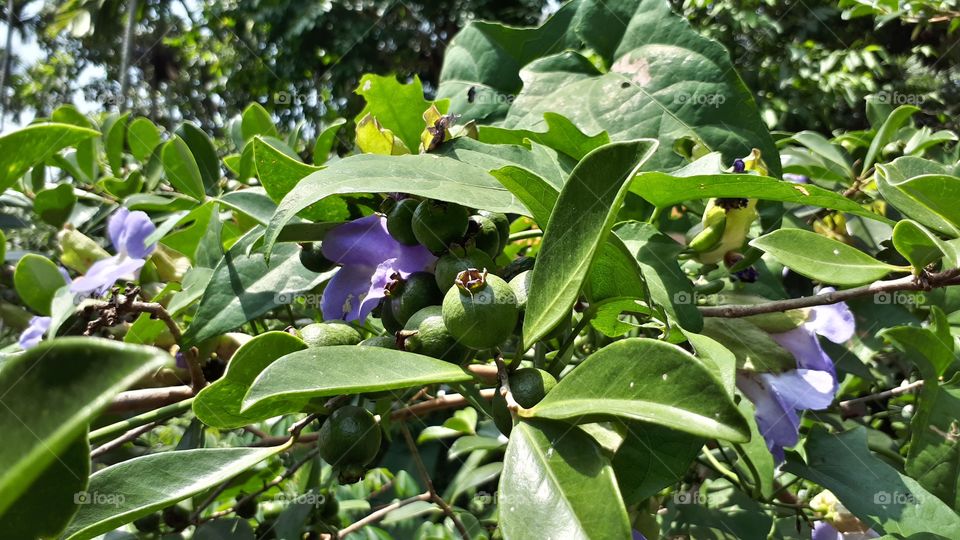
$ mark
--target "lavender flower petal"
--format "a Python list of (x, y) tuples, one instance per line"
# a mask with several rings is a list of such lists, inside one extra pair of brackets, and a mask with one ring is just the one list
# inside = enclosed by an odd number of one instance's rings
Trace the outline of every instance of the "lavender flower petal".
[(25, 350), (36, 346), (43, 338), (44, 334), (48, 331), (52, 321), (51, 317), (35, 316), (30, 319), (28, 327), (22, 332), (19, 338), (18, 343), (21, 348)]
[(362, 265), (370, 267), (376, 267), (384, 260), (399, 257), (401, 244), (391, 237), (386, 228), (386, 219), (379, 215), (372, 215), (340, 225), (328, 232), (321, 244), (321, 252), (328, 259), (344, 266), (355, 265)]
[(835, 374), (835, 369), (831, 358), (823, 351), (816, 334), (804, 325), (795, 329), (781, 333), (771, 334), (770, 337), (793, 355), (797, 362), (798, 368), (825, 371)]
[(129, 258), (123, 255), (115, 255), (111, 257), (95, 262), (90, 268), (85, 275), (79, 277), (70, 284), (70, 292), (87, 295), (92, 293), (101, 296), (120, 279), (126, 277), (134, 277), (134, 273), (141, 269), (146, 261), (142, 259)]

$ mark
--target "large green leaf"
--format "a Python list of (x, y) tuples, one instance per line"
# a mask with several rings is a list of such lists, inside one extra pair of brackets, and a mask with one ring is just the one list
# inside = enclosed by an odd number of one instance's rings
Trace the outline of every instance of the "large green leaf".
[(219, 182), (221, 175), (219, 158), (213, 143), (203, 130), (191, 123), (185, 122), (178, 127), (176, 133), (186, 144), (196, 161), (205, 189), (210, 192)]
[(960, 267), (960, 239), (943, 240), (916, 221), (906, 219), (898, 222), (893, 230), (892, 242), (895, 248), (909, 261), (916, 271), (922, 270), (929, 264), (942, 259), (944, 270)]
[(765, 252), (790, 269), (800, 274), (827, 284), (846, 286), (854, 286), (872, 282), (884, 277), (892, 271), (903, 269), (880, 261), (859, 250), (846, 244), (813, 232), (800, 229), (780, 229), (750, 241), (750, 245)]
[(679, 347), (660, 341), (642, 338), (630, 338), (610, 344), (592, 355), (569, 374), (533, 409), (521, 411), (521, 416), (568, 420), (579, 422), (615, 417), (651, 423), (703, 437), (725, 439), (737, 442), (747, 441), (750, 436), (749, 427), (719, 379), (697, 359)]
[(536, 538), (577, 539), (626, 539), (631, 537), (629, 520), (618, 490), (616, 479), (608, 460), (593, 440), (579, 429), (563, 423), (544, 421), (522, 421), (512, 429), (505, 457), (498, 493), (500, 528), (506, 540)]
[(161, 140), (160, 131), (149, 119), (142, 117), (138, 117), (129, 124), (127, 131), (127, 144), (130, 149), (132, 155), (138, 160), (145, 163), (153, 154), (155, 148), (160, 144)]
[(311, 348), (289, 354), (273, 362), (258, 375), (244, 398), (241, 410), (243, 414), (257, 406), (266, 406), (271, 402), (288, 401), (295, 398), (309, 398), (380, 391), (445, 382), (457, 382), (471, 380), (471, 376), (456, 365), (440, 360), (412, 353), (377, 347), (355, 346), (328, 346)]
[(578, 161), (584, 157), (593, 150), (611, 142), (609, 136), (602, 131), (595, 135), (589, 136), (584, 133), (566, 117), (552, 112), (544, 113), (545, 132), (522, 129), (508, 129), (495, 126), (479, 126), (479, 140), (486, 143), (495, 144), (524, 144), (527, 140), (536, 142), (554, 149)]
[(0, 447), (0, 514), (43, 472), (50, 463), (85, 431), (89, 422), (107, 405), (115, 394), (125, 389), (141, 377), (152, 372), (170, 359), (167, 354), (156, 348), (128, 345), (97, 338), (61, 338), (41, 344), (6, 362), (0, 372), (0, 392), (5, 411), (0, 417), (0, 432), (4, 433), (5, 441)]
[(907, 536), (918, 533), (934, 533), (949, 538), (960, 538), (960, 516), (941, 500), (925, 490), (916, 480), (900, 473), (867, 449), (867, 430), (861, 427), (839, 434), (831, 434), (821, 427), (815, 427), (805, 440), (806, 463), (791, 460), (784, 466), (785, 470), (819, 484), (831, 491), (845, 507), (877, 532)]
[(269, 407), (259, 406), (240, 412), (243, 398), (256, 378), (265, 368), (278, 359), (288, 354), (305, 349), (306, 345), (298, 338), (287, 332), (268, 332), (257, 336), (241, 346), (231, 358), (224, 375), (197, 395), (193, 403), (193, 411), (199, 419), (208, 425), (222, 429), (234, 429), (284, 413)]
[(165, 173), (170, 184), (180, 192), (200, 201), (204, 200), (205, 192), (201, 172), (192, 152), (184, 140), (178, 136), (175, 136), (165, 144), (162, 150), (162, 160)]
[(104, 146), (107, 159), (114, 176), (121, 177), (123, 174), (123, 158), (124, 144), (126, 137), (127, 124), (130, 113), (122, 114), (111, 114), (104, 123)]
[(905, 353), (909, 359), (913, 361), (924, 378), (935, 380), (949, 371), (952, 366), (955, 371), (957, 360), (954, 354), (954, 345), (952, 336), (947, 340), (941, 339), (932, 329), (913, 326), (897, 326), (892, 328), (884, 328), (878, 332), (877, 336), (887, 340)]
[(912, 432), (905, 470), (909, 476), (918, 481), (922, 486), (945, 502), (955, 510), (960, 510), (960, 446), (957, 441), (957, 434), (960, 429), (960, 375), (956, 375), (949, 381), (939, 384), (934, 380), (927, 381), (921, 394), (917, 413), (910, 423)]
[(276, 202), (281, 201), (297, 184), (300, 180), (322, 168), (305, 164), (287, 155), (283, 152), (273, 147), (261, 137), (255, 137), (252, 142), (253, 148), (253, 155), (258, 177), (270, 198)]
[(692, 283), (678, 265), (678, 257), (684, 247), (668, 236), (658, 231), (653, 225), (634, 221), (618, 224), (614, 231), (624, 243), (629, 251), (635, 256), (653, 301), (664, 307), (668, 314), (686, 330), (699, 333), (703, 325), (703, 320), (695, 304), (696, 295)]
[(90, 448), (85, 429), (78, 438), (66, 447), (34, 481), (7, 511), (0, 516), (0, 529), (7, 538), (45, 538), (58, 536), (66, 527), (78, 509), (78, 493), (82, 496), (87, 485), (90, 472)]
[(88, 504), (83, 504), (66, 531), (66, 539), (73, 540), (92, 538), (218, 485), (271, 456), (285, 449), (285, 445), (267, 448), (226, 448), (198, 449), (159, 453), (131, 459), (99, 471), (91, 476), (87, 491), (93, 495)]
[(878, 165), (877, 184), (881, 193), (890, 203), (907, 216), (942, 233), (955, 237), (960, 236), (960, 209), (953, 202), (960, 198), (960, 177), (943, 174), (924, 174), (904, 178), (899, 175), (899, 170), (893, 167), (899, 163), (899, 159), (889, 166)]
[(608, 236), (627, 191), (630, 180), (639, 168), (650, 156), (656, 147), (656, 141), (642, 140), (610, 144), (594, 150), (577, 165), (564, 185), (550, 218), (533, 271), (523, 326), (523, 340), (529, 346), (544, 336), (568, 314), (575, 302), (593, 261)]
[(185, 344), (191, 345), (236, 328), (278, 306), (291, 302), (294, 296), (309, 290), (330, 277), (332, 273), (318, 274), (307, 269), (299, 262), (299, 246), (292, 244), (279, 244), (275, 250), (273, 258), (267, 263), (262, 253), (244, 251), (257, 235), (254, 231), (247, 235), (247, 240), (236, 244), (227, 252), (216, 267), (201, 300), (193, 320), (183, 335)]
[(313, 163), (316, 167), (326, 162), (333, 147), (336, 140), (337, 133), (346, 122), (344, 118), (339, 118), (327, 126), (318, 136), (313, 149)]
[(529, 213), (509, 191), (497, 182), (485, 169), (448, 157), (429, 154), (396, 156), (366, 154), (349, 157), (330, 164), (327, 168), (313, 173), (302, 180), (284, 197), (271, 221), (265, 236), (265, 250), (269, 254), (284, 225), (299, 212), (314, 203), (336, 194), (391, 192), (403, 192), (499, 212), (524, 214)]
[(55, 263), (43, 256), (31, 253), (23, 256), (18, 262), (14, 272), (14, 287), (23, 303), (36, 312), (42, 315), (50, 315), (52, 299), (57, 290), (67, 284), (66, 280)]
[(702, 333), (727, 347), (735, 355), (737, 368), (754, 371), (778, 372), (796, 368), (796, 360), (788, 351), (783, 348), (764, 331), (746, 319), (740, 318), (711, 318), (705, 318)]
[[(363, 97), (366, 102), (365, 108), (356, 116), (358, 122), (367, 114), (373, 115), (383, 127), (392, 131), (405, 145), (410, 152), (415, 153), (419, 150), (421, 134), (426, 126), (423, 116), (432, 103), (424, 98), (423, 90), (419, 77), (415, 76), (409, 84), (402, 84), (393, 76), (381, 76), (373, 74), (365, 74), (361, 79), (355, 92)], [(447, 107), (446, 103), (440, 103), (437, 108), (445, 113)]]
[(664, 488), (679, 482), (696, 457), (705, 442), (702, 438), (656, 425), (639, 422), (625, 422), (626, 434), (613, 459), (612, 463), (625, 504), (632, 506), (656, 494)]
[(658, 172), (645, 172), (638, 175), (631, 186), (631, 190), (659, 208), (666, 208), (684, 201), (706, 199), (714, 197), (729, 198), (754, 198), (764, 200), (778, 201), (815, 206), (837, 210), (890, 223), (891, 221), (866, 209), (855, 202), (836, 193), (811, 185), (800, 185), (771, 178), (744, 174), (717, 174), (680, 177)]
[(258, 103), (251, 103), (243, 112), (241, 118), (241, 131), (243, 140), (248, 141), (255, 136), (260, 135), (274, 137), (280, 137), (270, 114), (263, 106)]
[(68, 124), (52, 123), (39, 123), (0, 137), (0, 194), (4, 191), (32, 167), (43, 162), (64, 148), (75, 146), (84, 141), (100, 134), (95, 130)]
[(901, 105), (891, 112), (878, 130), (869, 147), (861, 169), (865, 171), (869, 170), (882, 150), (891, 140), (895, 136), (897, 132), (915, 113), (920, 111), (920, 108), (913, 105)]
[(62, 227), (69, 217), (75, 206), (77, 199), (71, 184), (60, 184), (53, 188), (45, 189), (37, 192), (34, 202), (34, 211), (40, 218), (44, 222), (58, 228)]
[(512, 193), (517, 196), (520, 200), (529, 210), (535, 222), (542, 228), (546, 227), (553, 209), (559, 196), (559, 192), (557, 188), (539, 176), (521, 167), (509, 165), (502, 168), (493, 170), (489, 173), (494, 177)]

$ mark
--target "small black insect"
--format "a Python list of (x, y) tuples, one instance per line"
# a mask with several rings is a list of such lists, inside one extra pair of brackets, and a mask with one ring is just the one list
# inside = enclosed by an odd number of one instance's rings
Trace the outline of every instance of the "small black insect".
[(428, 152), (435, 149), (444, 142), (447, 130), (455, 124), (459, 115), (447, 114), (437, 119), (432, 127), (427, 127), (427, 131), (433, 136), (427, 148)]
[(476, 97), (477, 91), (475, 86), (471, 86), (468, 90), (467, 95), (468, 103), (473, 103)]

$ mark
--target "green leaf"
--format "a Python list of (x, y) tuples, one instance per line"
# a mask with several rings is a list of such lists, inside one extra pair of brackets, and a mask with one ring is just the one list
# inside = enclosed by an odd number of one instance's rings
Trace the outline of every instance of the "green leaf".
[(66, 281), (56, 264), (45, 257), (35, 254), (26, 254), (18, 262), (14, 272), (14, 286), (20, 298), (29, 308), (42, 315), (49, 315), (51, 302), (57, 289), (66, 285)]
[(853, 178), (853, 171), (851, 166), (844, 155), (838, 147), (816, 132), (812, 131), (802, 131), (793, 135), (791, 139), (804, 146), (816, 154), (839, 167), (842, 173), (848, 178)]
[(490, 172), (499, 182), (518, 198), (529, 210), (535, 222), (542, 228), (546, 227), (553, 209), (559, 196), (558, 189), (539, 176), (521, 167), (510, 165)]
[[(366, 73), (361, 79), (355, 93), (363, 97), (366, 102), (364, 109), (356, 116), (358, 120), (370, 113), (379, 123), (399, 137), (411, 152), (416, 152), (420, 145), (420, 136), (426, 126), (422, 115), (433, 104), (424, 98), (421, 82), (416, 75), (409, 84), (400, 84), (394, 76), (380, 76)], [(437, 106), (443, 113), (446, 109), (446, 103), (441, 103)]]
[(41, 190), (36, 195), (34, 202), (34, 210), (41, 220), (60, 229), (70, 216), (78, 199), (73, 190), (73, 186), (69, 184), (60, 184), (54, 188)]
[(722, 383), (728, 394), (733, 398), (735, 387), (735, 378), (737, 366), (737, 357), (730, 349), (716, 340), (704, 334), (699, 334), (684, 330), (683, 334), (693, 348), (696, 355), (704, 364)]
[(703, 319), (695, 304), (695, 292), (692, 283), (679, 266), (678, 257), (684, 247), (668, 236), (660, 232), (651, 224), (633, 221), (620, 224), (613, 231), (623, 241), (627, 248), (635, 257), (653, 301), (664, 307), (668, 315), (687, 331), (698, 332), (703, 328)]
[(896, 250), (907, 259), (917, 272), (922, 271), (927, 265), (943, 258), (943, 269), (946, 270), (960, 267), (960, 240), (955, 239), (947, 241), (941, 239), (918, 222), (910, 220), (900, 220), (893, 229), (892, 241)]
[[(242, 399), (258, 375), (268, 366), (281, 357), (306, 348), (305, 344), (298, 338), (286, 332), (268, 332), (257, 336), (241, 346), (232, 357), (223, 376), (198, 394), (193, 403), (193, 411), (199, 419), (208, 425), (222, 429), (234, 429), (285, 413), (288, 407), (272, 408), (268, 406), (255, 406), (241, 414)], [(307, 400), (301, 400), (300, 406), (305, 405)]]
[(338, 118), (324, 129), (317, 138), (313, 150), (313, 165), (318, 166), (324, 164), (327, 160), (335, 142), (337, 133), (346, 122), (344, 118)]
[(521, 416), (570, 420), (580, 423), (603, 418), (615, 417), (651, 423), (703, 437), (745, 442), (749, 439), (749, 427), (719, 379), (697, 359), (679, 347), (664, 342), (642, 338), (630, 338), (612, 343), (590, 356), (568, 375), (534, 408), (520, 411)]
[(0, 137), (0, 193), (7, 189), (31, 168), (47, 160), (64, 148), (75, 146), (88, 139), (99, 135), (98, 131), (73, 125), (54, 123), (38, 123)]
[(348, 157), (333, 163), (301, 180), (294, 189), (285, 196), (272, 219), (265, 235), (265, 252), (270, 253), (284, 225), (305, 208), (332, 195), (357, 193), (403, 192), (497, 212), (527, 214), (528, 210), (518, 203), (513, 195), (488, 174), (485, 169), (448, 157), (426, 154), (419, 155), (389, 156), (367, 154)]
[[(224, 256), (215, 269), (198, 307), (193, 320), (183, 335), (184, 345), (192, 345), (236, 328), (276, 307), (291, 301), (293, 296), (309, 290), (330, 277), (333, 273), (317, 274), (306, 269), (299, 261), (299, 246), (281, 243), (275, 250), (274, 256), (268, 265), (262, 253), (254, 252), (247, 254), (243, 248), (248, 247), (248, 242), (239, 241)], [(250, 232), (247, 239), (256, 237), (255, 232)]]
[(795, 358), (770, 337), (769, 334), (747, 320), (740, 318), (711, 318), (705, 318), (702, 333), (727, 347), (735, 355), (737, 368), (753, 371), (762, 371), (779, 372), (795, 368), (796, 364)]
[(960, 509), (960, 449), (957, 439), (960, 434), (960, 375), (955, 375), (951, 380), (938, 385), (936, 380), (927, 380), (920, 397), (917, 413), (910, 422), (911, 436), (905, 470), (910, 477), (916, 480), (926, 489), (956, 510)]
[[(890, 203), (907, 216), (942, 233), (956, 237), (960, 236), (960, 209), (952, 202), (960, 198), (960, 177), (943, 174), (923, 174), (906, 178), (900, 178), (898, 169), (878, 165), (877, 184), (879, 191)], [(891, 166), (896, 164), (901, 160), (897, 160)]]
[(894, 110), (886, 119), (881, 126), (872, 140), (867, 152), (862, 168), (863, 171), (868, 171), (874, 163), (880, 152), (893, 138), (897, 132), (915, 113), (920, 111), (920, 108), (912, 105), (901, 105)]
[(590, 538), (603, 539), (630, 538), (630, 525), (610, 463), (590, 437), (580, 430), (562, 423), (543, 421), (524, 421), (513, 427), (505, 456), (498, 492), (500, 527), (505, 540), (536, 538)]
[(612, 463), (626, 505), (632, 506), (656, 494), (664, 488), (679, 482), (696, 457), (705, 442), (702, 438), (656, 425), (639, 422), (627, 422), (623, 424), (626, 429), (625, 438), (614, 456)]
[(198, 166), (205, 189), (209, 191), (216, 187), (221, 177), (219, 158), (212, 142), (205, 132), (198, 127), (190, 123), (182, 123), (176, 131), (176, 135), (184, 141), (190, 150)]
[(289, 354), (270, 364), (258, 375), (244, 398), (241, 410), (244, 414), (255, 406), (263, 406), (282, 400), (286, 401), (295, 398), (311, 398), (381, 391), (445, 382), (457, 382), (471, 380), (471, 376), (456, 365), (441, 360), (406, 352), (376, 347), (354, 346), (328, 346), (312, 348)]
[(68, 540), (92, 538), (218, 485), (273, 455), (286, 449), (286, 445), (266, 448), (222, 448), (186, 450), (153, 454), (128, 460), (97, 472), (90, 477), (88, 492), (98, 496), (82, 506), (65, 533)]
[(104, 124), (104, 143), (107, 159), (114, 176), (120, 177), (123, 176), (123, 161), (124, 142), (126, 138), (126, 132), (129, 113), (125, 113), (121, 115), (112, 115)]
[(831, 191), (811, 185), (801, 185), (778, 180), (774, 178), (744, 174), (719, 174), (678, 177), (658, 172), (645, 172), (638, 175), (631, 186), (631, 190), (659, 208), (665, 208), (690, 200), (698, 200), (716, 197), (725, 198), (752, 198), (815, 206), (837, 210), (892, 224), (890, 220), (868, 210), (851, 200)]
[(6, 410), (0, 417), (0, 432), (4, 433), (6, 440), (0, 448), (0, 513), (4, 512), (43, 472), (46, 467), (87, 429), (87, 425), (111, 400), (114, 395), (171, 360), (167, 354), (156, 348), (127, 345), (100, 338), (61, 338), (42, 343), (7, 361), (0, 372), (0, 393), (3, 397)]
[(935, 533), (950, 538), (960, 537), (960, 517), (946, 504), (928, 492), (915, 480), (900, 473), (868, 450), (866, 429), (861, 427), (838, 434), (831, 434), (821, 427), (813, 427), (805, 442), (806, 463), (792, 459), (784, 466), (785, 470), (819, 484), (833, 492), (845, 507), (877, 532), (907, 536), (924, 532)]
[(597, 148), (610, 143), (610, 139), (606, 132), (602, 131), (593, 136), (589, 136), (582, 132), (577, 126), (564, 116), (550, 112), (545, 112), (544, 117), (547, 128), (545, 132), (539, 132), (521, 129), (507, 129), (496, 126), (479, 126), (479, 140), (484, 143), (495, 144), (524, 144), (527, 139), (554, 149), (578, 161)]
[(219, 518), (198, 526), (191, 540), (254, 540), (255, 536), (254, 531), (247, 520), (239, 518)]
[(622, 320), (622, 315), (641, 317), (649, 317), (652, 311), (642, 299), (630, 297), (615, 297), (605, 299), (591, 304), (589, 313), (591, 326), (608, 337), (618, 337), (637, 327), (636, 323)]
[(279, 137), (279, 135), (270, 113), (261, 105), (257, 103), (252, 103), (242, 112), (241, 129), (242, 136), (244, 141), (248, 141), (255, 136), (260, 135), (275, 137)]
[(140, 162), (145, 162), (149, 160), (155, 149), (161, 142), (160, 130), (149, 119), (142, 117), (138, 117), (129, 124), (127, 131), (127, 144), (130, 149), (132, 155)]
[(175, 136), (165, 144), (162, 151), (162, 162), (168, 181), (179, 191), (199, 201), (203, 201), (205, 194), (202, 177), (196, 161), (189, 147), (179, 136)]
[(780, 229), (750, 241), (750, 245), (762, 250), (792, 270), (807, 277), (828, 284), (844, 286), (853, 286), (865, 284), (881, 279), (892, 271), (902, 271), (902, 268), (879, 261), (857, 249), (846, 244), (819, 234), (801, 229)]
[(257, 175), (267, 193), (273, 201), (279, 202), (304, 178), (323, 168), (308, 165), (287, 155), (283, 152), (273, 147), (261, 137), (256, 137), (252, 140), (254, 161), (257, 171)]
[(898, 326), (891, 328), (884, 328), (878, 332), (877, 336), (889, 341), (899, 349), (905, 352), (908, 358), (916, 364), (924, 379), (936, 380), (954, 367), (957, 361), (954, 355), (954, 344), (952, 336), (948, 336), (944, 339), (931, 329), (912, 326)]
[(773, 456), (767, 446), (764, 438), (760, 432), (755, 419), (755, 407), (749, 400), (744, 399), (738, 404), (743, 415), (747, 420), (751, 431), (751, 440), (736, 448), (743, 458), (737, 463), (742, 475), (753, 479), (754, 495), (768, 499), (773, 495), (774, 487), (774, 474), (776, 466), (774, 462)]
[(608, 236), (627, 191), (630, 180), (639, 168), (650, 156), (656, 147), (656, 141), (644, 140), (610, 144), (593, 151), (578, 164), (564, 185), (550, 218), (533, 271), (523, 326), (523, 342), (530, 346), (543, 337), (569, 313), (587, 276), (591, 264)]
[(77, 439), (67, 446), (33, 482), (20, 498), (0, 517), (0, 528), (7, 538), (44, 538), (57, 537), (66, 527), (78, 509), (77, 493), (84, 493), (90, 472), (90, 451), (86, 430)]

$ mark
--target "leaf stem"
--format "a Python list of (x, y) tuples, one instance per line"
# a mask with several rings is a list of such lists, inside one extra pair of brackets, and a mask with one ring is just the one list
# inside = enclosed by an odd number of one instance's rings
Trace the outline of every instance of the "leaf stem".
[(192, 407), (193, 397), (179, 402), (146, 412), (137, 416), (99, 428), (90, 432), (89, 437), (90, 442), (95, 444), (108, 439), (120, 433), (148, 424), (161, 422), (187, 411)]
[(339, 531), (339, 537), (344, 538), (368, 525), (378, 522), (386, 518), (388, 514), (400, 508), (419, 501), (429, 501), (432, 497), (431, 493), (428, 491), (409, 498), (395, 501), (373, 512), (344, 528)]
[[(471, 536), (463, 524), (446, 501), (442, 498), (436, 490), (432, 481), (421, 458), (418, 450), (406, 423), (401, 422), (400, 425), (402, 433), (413, 458), (419, 474), (426, 485), (431, 498), (453, 522), (463, 540), (470, 540)], [(502, 359), (498, 359), (498, 365), (503, 365)]]

